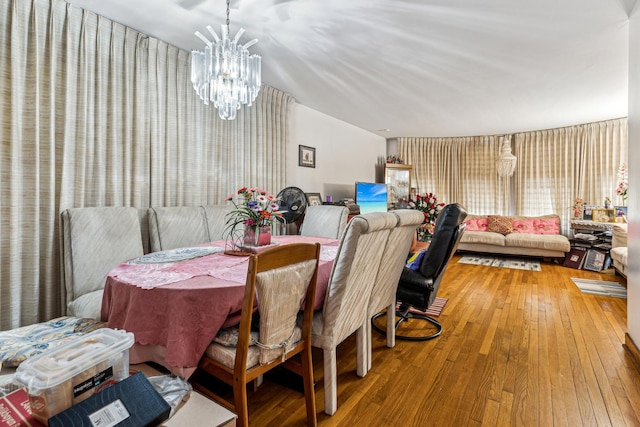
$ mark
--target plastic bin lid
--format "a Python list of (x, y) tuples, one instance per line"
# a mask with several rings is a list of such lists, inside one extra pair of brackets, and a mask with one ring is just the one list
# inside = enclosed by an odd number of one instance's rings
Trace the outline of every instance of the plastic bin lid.
[(28, 388), (30, 393), (38, 389), (45, 389), (58, 385), (91, 367), (130, 348), (134, 342), (134, 335), (126, 331), (102, 328), (79, 337), (61, 346), (28, 359), (20, 364), (15, 373), (15, 380)]

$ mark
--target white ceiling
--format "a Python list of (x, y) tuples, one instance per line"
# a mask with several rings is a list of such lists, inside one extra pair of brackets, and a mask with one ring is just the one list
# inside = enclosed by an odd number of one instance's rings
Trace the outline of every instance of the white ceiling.
[[(232, 36), (241, 26), (247, 31), (241, 40), (260, 39), (249, 51), (262, 55), (263, 83), (290, 93), (301, 104), (388, 138), (400, 136), (454, 136), (499, 134), (565, 126), (627, 116), (628, 17), (637, 0), (231, 0), (230, 20)], [(225, 19), (226, 5), (222, 0), (69, 0), (71, 4), (87, 9), (187, 50), (202, 49), (202, 42), (193, 35), (195, 29), (204, 32), (207, 24), (218, 30)]]

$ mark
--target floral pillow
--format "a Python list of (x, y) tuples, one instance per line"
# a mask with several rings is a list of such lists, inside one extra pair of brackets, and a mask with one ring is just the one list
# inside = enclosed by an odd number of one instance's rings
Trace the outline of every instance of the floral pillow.
[(524, 233), (535, 234), (535, 228), (533, 219), (513, 219), (513, 233)]
[(553, 218), (534, 219), (534, 226), (535, 234), (560, 234), (560, 222), (558, 217)]
[(487, 231), (499, 233), (504, 235), (509, 234), (513, 232), (513, 220), (510, 216), (505, 216), (489, 215), (487, 218)]
[(481, 217), (477, 218), (474, 218), (466, 220), (466, 231), (487, 231), (487, 223), (488, 221), (486, 217)]

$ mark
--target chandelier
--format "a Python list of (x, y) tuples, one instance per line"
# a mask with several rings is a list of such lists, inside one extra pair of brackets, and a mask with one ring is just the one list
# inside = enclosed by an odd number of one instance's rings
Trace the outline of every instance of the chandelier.
[(516, 163), (516, 158), (511, 152), (511, 137), (512, 136), (508, 135), (503, 138), (501, 145), (501, 149), (500, 156), (496, 163), (497, 172), (499, 176), (504, 177), (509, 177), (513, 175), (515, 169)]
[(206, 27), (213, 38), (213, 42), (197, 30), (194, 34), (205, 43), (204, 52), (193, 50), (191, 56), (191, 79), (194, 89), (198, 94), (205, 104), (213, 103), (218, 110), (220, 117), (225, 120), (235, 120), (237, 110), (243, 105), (251, 105), (256, 98), (261, 86), (261, 57), (257, 55), (250, 55), (248, 48), (258, 42), (256, 38), (243, 45), (238, 43), (245, 30), (241, 28), (232, 40), (229, 36), (229, 6), (230, 0), (226, 0), (226, 24), (221, 25), (221, 37), (218, 36), (211, 26)]

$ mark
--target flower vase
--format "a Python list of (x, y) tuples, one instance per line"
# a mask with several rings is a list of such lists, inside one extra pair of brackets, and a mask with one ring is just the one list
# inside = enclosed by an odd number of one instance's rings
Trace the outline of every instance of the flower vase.
[(247, 246), (263, 246), (271, 244), (271, 225), (261, 225), (259, 226), (245, 226), (244, 237), (244, 244)]

